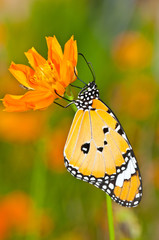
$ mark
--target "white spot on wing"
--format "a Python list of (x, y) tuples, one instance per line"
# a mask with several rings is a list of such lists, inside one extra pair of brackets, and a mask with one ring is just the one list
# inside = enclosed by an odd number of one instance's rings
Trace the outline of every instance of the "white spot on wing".
[(137, 166), (135, 157), (132, 157), (131, 160), (132, 161), (135, 168), (137, 168)]
[(135, 173), (135, 169), (133, 165), (132, 161), (129, 161), (129, 162), (125, 171), (124, 171), (117, 176), (116, 185), (120, 187), (124, 186), (123, 185), (123, 183), (125, 179), (128, 180), (132, 177), (130, 176)]
[(127, 138), (125, 132), (124, 134), (123, 132), (122, 136), (127, 142)]
[(136, 193), (136, 198), (139, 198), (140, 196), (139, 192), (137, 195)]
[(89, 179), (86, 175), (83, 179), (83, 180), (88, 181)]
[(135, 173), (135, 169), (133, 165), (132, 161), (129, 161), (128, 166), (127, 164), (127, 169), (125, 171), (125, 179), (127, 179), (127, 180), (131, 178), (131, 175)]
[(91, 181), (95, 181), (96, 180), (95, 177), (91, 177), (90, 179)]
[(114, 188), (114, 186), (111, 182), (109, 185), (109, 188), (113, 190)]
[(121, 173), (117, 176), (116, 183), (117, 186), (122, 187), (123, 186), (124, 178), (124, 172)]
[(72, 173), (74, 176), (76, 173), (76, 171), (72, 170), (71, 174)]
[(114, 118), (114, 114), (112, 112), (108, 113)]
[(109, 195), (111, 193), (110, 189), (107, 189), (106, 191)]
[(135, 200), (134, 205), (137, 205), (138, 203), (138, 201), (136, 201)]

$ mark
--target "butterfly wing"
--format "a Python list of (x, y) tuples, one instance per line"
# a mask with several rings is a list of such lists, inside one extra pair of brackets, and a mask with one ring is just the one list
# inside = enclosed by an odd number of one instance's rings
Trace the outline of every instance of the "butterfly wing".
[(141, 178), (137, 162), (130, 144), (119, 122), (113, 113), (103, 102), (98, 99), (93, 99), (92, 110), (78, 110), (73, 121), (66, 143), (64, 150), (65, 165), (70, 173), (77, 178), (88, 182), (103, 190), (115, 201), (123, 206), (133, 207), (138, 205), (141, 199), (142, 193), (142, 187)]

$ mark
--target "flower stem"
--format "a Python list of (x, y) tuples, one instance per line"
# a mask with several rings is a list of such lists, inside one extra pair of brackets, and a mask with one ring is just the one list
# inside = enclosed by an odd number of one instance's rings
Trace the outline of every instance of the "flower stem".
[(114, 240), (115, 238), (114, 228), (113, 219), (112, 203), (112, 201), (109, 195), (106, 194), (106, 198), (107, 210), (108, 223), (109, 233), (109, 238), (110, 240)]
[[(70, 94), (72, 95), (65, 94), (67, 98), (68, 99), (72, 101), (74, 98), (72, 91), (70, 91)], [(72, 104), (71, 106), (75, 113), (77, 110), (77, 109), (75, 105), (76, 104)]]
[(33, 199), (35, 205), (35, 209), (37, 209), (36, 213), (38, 217), (37, 218), (36, 226), (34, 232), (26, 237), (26, 240), (37, 240), (41, 239), (40, 234), (39, 228), (40, 226), (40, 210), (43, 206), (45, 196), (46, 192), (46, 169), (44, 165), (44, 161), (46, 153), (45, 154), (45, 150), (46, 144), (44, 139), (39, 139), (35, 145), (35, 156), (33, 168), (33, 173), (31, 181), (31, 185), (30, 194)]

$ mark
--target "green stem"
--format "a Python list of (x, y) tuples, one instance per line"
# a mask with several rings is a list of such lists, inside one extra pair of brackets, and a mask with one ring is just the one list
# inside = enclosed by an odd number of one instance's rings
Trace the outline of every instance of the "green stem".
[(109, 195), (106, 194), (106, 198), (107, 210), (108, 223), (109, 233), (109, 238), (110, 240), (114, 240), (115, 238), (114, 228), (113, 219), (112, 203), (112, 201)]
[(39, 225), (40, 214), (40, 210), (43, 206), (45, 196), (46, 192), (46, 169), (44, 165), (45, 153), (45, 147), (46, 145), (45, 140), (41, 139), (37, 141), (37, 142), (35, 145), (35, 155), (34, 164), (32, 172), (33, 173), (31, 181), (31, 186), (30, 193), (35, 205), (35, 209), (37, 209), (37, 216), (39, 215), (39, 217), (37, 217), (37, 226), (38, 226), (35, 230), (33, 234), (27, 236), (26, 239), (27, 240), (37, 240), (41, 239), (40, 235), (39, 234), (39, 228), (38, 230)]
[[(73, 94), (71, 91), (71, 95), (69, 95), (65, 94), (65, 95), (67, 98), (68, 99), (72, 101), (74, 99)], [(71, 106), (75, 113), (77, 110), (77, 109), (75, 105), (76, 104), (72, 104)]]

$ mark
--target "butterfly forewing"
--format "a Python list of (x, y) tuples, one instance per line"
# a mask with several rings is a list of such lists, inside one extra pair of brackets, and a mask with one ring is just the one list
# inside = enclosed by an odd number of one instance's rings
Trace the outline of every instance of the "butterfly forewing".
[(123, 206), (132, 207), (137, 206), (141, 200), (142, 190), (141, 178), (137, 162), (130, 144), (123, 129), (118, 120), (111, 110), (98, 98), (98, 91), (94, 82), (89, 84), (88, 85), (88, 89), (78, 96), (76, 103), (78, 110), (74, 118), (66, 143), (64, 150), (65, 165), (70, 173), (77, 178), (88, 182), (105, 191), (115, 201)]

